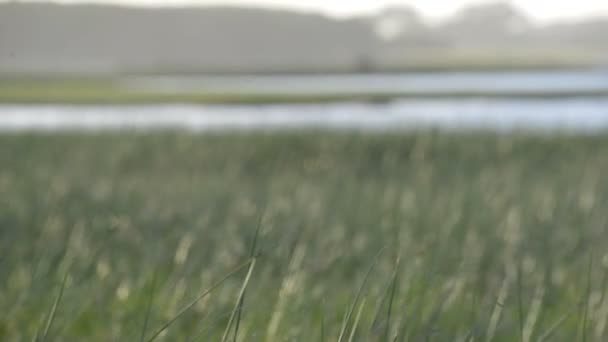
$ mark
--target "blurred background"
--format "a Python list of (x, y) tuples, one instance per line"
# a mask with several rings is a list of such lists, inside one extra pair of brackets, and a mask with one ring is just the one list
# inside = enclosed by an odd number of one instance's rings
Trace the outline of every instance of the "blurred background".
[[(88, 114), (86, 124), (80, 112), (75, 119), (69, 107), (3, 108), (2, 127), (82, 126), (175, 126), (194, 129), (291, 126), (385, 128), (437, 125), (479, 125), (494, 121), (494, 125), (537, 127), (542, 120), (545, 126), (605, 126), (603, 109), (608, 91), (608, 47), (604, 33), (608, 28), (608, 6), (596, 0), (547, 2), (543, 1), (325, 1), (321, 2), (273, 1), (201, 1), (163, 2), (127, 0), (112, 2), (85, 3), (74, 0), (60, 3), (16, 1), (0, 2), (0, 101), (7, 104), (93, 104), (78, 111)], [(121, 108), (112, 110), (118, 117), (105, 113), (97, 104), (289, 104), (279, 109), (244, 106), (201, 108), (180, 107), (167, 111), (156, 108)], [(139, 122), (121, 112), (147, 113)], [(384, 107), (351, 106), (355, 103), (385, 103)]]
[(455, 0), (193, 1), (127, 0), (65, 1), (0, 1), (0, 313), (0, 340), (5, 341), (445, 341), (606, 341), (608, 337), (608, 168), (608, 2), (597, 0)]

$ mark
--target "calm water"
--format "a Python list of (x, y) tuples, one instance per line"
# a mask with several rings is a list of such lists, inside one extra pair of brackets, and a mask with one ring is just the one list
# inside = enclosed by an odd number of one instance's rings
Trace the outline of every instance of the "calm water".
[[(467, 72), (359, 75), (293, 75), (281, 76), (145, 77), (123, 80), (122, 86), (137, 88), (152, 88), (156, 91), (185, 91), (271, 93), (332, 93), (400, 93), (415, 92), (437, 94), (453, 92), (473, 92), (482, 94), (476, 98), (452, 99), (440, 96), (436, 98), (399, 100), (384, 104), (346, 103), (319, 104), (243, 105), (164, 105), (116, 106), (20, 105), (0, 105), (0, 131), (46, 130), (50, 131), (73, 130), (121, 130), (182, 129), (198, 131), (215, 130), (277, 130), (307, 128), (338, 130), (342, 129), (369, 130), (413, 129), (436, 128), (450, 130), (482, 129), (500, 131), (516, 130), (590, 132), (608, 130), (608, 96), (568, 97), (534, 97), (540, 93), (579, 92), (579, 95), (596, 92), (608, 92), (608, 71), (599, 69), (582, 71), (530, 72)], [(532, 97), (482, 98), (484, 93), (492, 94), (509, 93), (526, 93)]]
[(153, 76), (125, 79), (120, 83), (125, 87), (133, 89), (145, 89), (169, 93), (189, 91), (261, 93), (282, 94), (310, 94), (327, 93), (336, 94), (347, 93), (351, 94), (364, 93), (413, 93), (430, 94), (458, 92), (487, 93), (539, 93), (608, 91), (608, 69), (591, 69), (589, 70), (567, 71), (478, 72), (444, 72), (422, 73), (378, 74), (312, 75), (230, 76), (187, 76), (173, 77)]
[(608, 129), (608, 98), (566, 99), (553, 100), (533, 99), (514, 99), (402, 100), (384, 104), (341, 103), (329, 104), (241, 106), (152, 105), (148, 106), (71, 106), (59, 105), (45, 106), (31, 105), (0, 106), (0, 131), (18, 131), (39, 130), (52, 131), (75, 130), (127, 130), (180, 129), (199, 131), (218, 130), (277, 130), (307, 128), (338, 130), (344, 129), (367, 130), (382, 130), (436, 128), (448, 130), (482, 129), (500, 131), (512, 130), (594, 132)]

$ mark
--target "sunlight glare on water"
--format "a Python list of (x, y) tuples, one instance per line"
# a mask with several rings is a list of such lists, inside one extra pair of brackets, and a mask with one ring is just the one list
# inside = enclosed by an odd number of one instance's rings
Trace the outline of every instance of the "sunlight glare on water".
[(182, 105), (178, 104), (156, 105), (90, 105), (82, 106), (60, 105), (0, 105), (0, 131), (26, 131), (31, 130), (54, 131), (77, 130), (141, 130), (180, 129), (197, 131), (220, 130), (274, 130), (297, 129), (361, 130), (423, 129), (434, 128), (449, 130), (472, 130), (483, 129), (499, 131), (520, 130), (548, 131), (557, 130), (580, 132), (591, 132), (608, 129), (608, 98), (567, 98), (561, 99), (469, 99), (401, 100), (383, 104), (347, 103), (319, 104), (229, 105)]

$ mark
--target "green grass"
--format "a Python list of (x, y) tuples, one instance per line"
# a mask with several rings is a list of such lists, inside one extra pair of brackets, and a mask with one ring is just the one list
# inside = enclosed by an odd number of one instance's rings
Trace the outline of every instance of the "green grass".
[(432, 93), (421, 91), (396, 92), (356, 93), (322, 93), (314, 94), (225, 92), (188, 92), (166, 93), (152, 90), (130, 89), (120, 86), (117, 82), (110, 79), (33, 79), (29, 80), (21, 79), (0, 79), (0, 104), (126, 104), (124, 105), (175, 103), (202, 104), (259, 104), (282, 103), (328, 103), (344, 101), (373, 102), (385, 102), (397, 99), (470, 98), (474, 97), (489, 98), (539, 98), (590, 97), (608, 96), (608, 90), (568, 90), (556, 92), (538, 92), (532, 93), (523, 91), (502, 92), (454, 91), (436, 92)]
[(141, 134), (0, 134), (0, 340), (125, 341), (161, 341), (251, 341), (339, 341), (409, 341), (606, 341), (608, 224), (608, 136), (550, 136), (420, 133), (382, 135), (313, 133), (198, 135), (178, 132)]

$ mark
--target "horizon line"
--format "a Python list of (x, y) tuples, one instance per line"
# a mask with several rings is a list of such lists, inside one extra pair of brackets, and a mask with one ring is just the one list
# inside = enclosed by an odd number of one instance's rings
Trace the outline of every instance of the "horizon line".
[(287, 5), (269, 4), (242, 4), (230, 3), (226, 4), (216, 3), (196, 3), (186, 0), (181, 0), (170, 3), (154, 0), (147, 2), (138, 3), (122, 0), (0, 0), (0, 4), (19, 4), (23, 5), (34, 4), (49, 4), (68, 7), (73, 6), (92, 6), (158, 10), (169, 9), (186, 9), (190, 8), (197, 9), (227, 8), (240, 9), (265, 10), (306, 14), (311, 15), (318, 15), (329, 18), (344, 20), (372, 16), (380, 14), (384, 11), (392, 9), (404, 9), (411, 10), (424, 22), (431, 25), (441, 23), (453, 18), (466, 9), (495, 4), (504, 4), (521, 13), (534, 24), (545, 25), (564, 23), (573, 23), (603, 19), (608, 19), (608, 10), (604, 10), (585, 15), (559, 16), (552, 18), (540, 19), (516, 4), (501, 0), (482, 3), (471, 3), (463, 5), (445, 15), (439, 16), (427, 15), (424, 11), (409, 4), (387, 4), (375, 10), (345, 14), (337, 14), (319, 9), (295, 7)]

